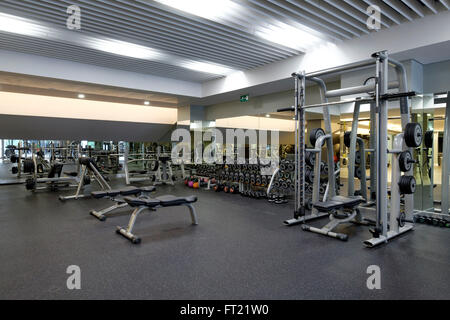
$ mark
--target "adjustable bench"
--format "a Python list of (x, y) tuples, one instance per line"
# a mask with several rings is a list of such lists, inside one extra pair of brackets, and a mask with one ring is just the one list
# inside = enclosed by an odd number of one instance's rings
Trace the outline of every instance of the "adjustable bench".
[(321, 212), (325, 212), (329, 213), (330, 222), (320, 229), (305, 224), (301, 226), (303, 230), (318, 233), (339, 239), (345, 241), (349, 238), (347, 234), (333, 232), (332, 230), (340, 224), (351, 222), (361, 224), (365, 224), (362, 220), (360, 212), (357, 206), (366, 200), (360, 196), (352, 196), (348, 197), (338, 196), (333, 196), (330, 200), (323, 202), (318, 202), (313, 204), (314, 208)]
[(132, 231), (136, 221), (137, 216), (144, 210), (149, 209), (155, 210), (162, 207), (182, 206), (183, 205), (189, 207), (192, 223), (193, 225), (197, 225), (197, 215), (195, 209), (192, 204), (196, 202), (197, 198), (196, 196), (182, 197), (178, 197), (171, 195), (165, 195), (155, 198), (147, 198), (125, 197), (123, 199), (128, 205), (135, 208), (130, 218), (127, 228), (117, 227), (116, 232), (121, 235), (132, 241), (132, 243), (136, 244), (140, 243), (141, 239), (133, 234)]
[(157, 189), (154, 186), (140, 187), (129, 186), (124, 188), (111, 190), (97, 191), (91, 192), (91, 196), (96, 199), (109, 198), (116, 203), (114, 205), (99, 211), (93, 210), (90, 211), (90, 214), (97, 218), (101, 221), (105, 221), (107, 217), (106, 214), (116, 209), (128, 206), (127, 202), (122, 197), (128, 196), (132, 196), (139, 197), (137, 196), (145, 197), (152, 192), (153, 192)]

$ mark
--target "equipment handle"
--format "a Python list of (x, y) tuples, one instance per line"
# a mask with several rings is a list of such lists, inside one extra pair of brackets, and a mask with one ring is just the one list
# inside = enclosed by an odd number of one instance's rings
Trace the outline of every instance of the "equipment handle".
[(294, 111), (296, 109), (294, 108), (296, 107), (293, 106), (289, 107), (277, 109), (277, 112)]

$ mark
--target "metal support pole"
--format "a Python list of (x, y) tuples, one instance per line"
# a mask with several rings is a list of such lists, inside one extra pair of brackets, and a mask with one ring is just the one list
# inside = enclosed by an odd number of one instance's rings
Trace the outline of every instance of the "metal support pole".
[(376, 106), (374, 101), (370, 105), (370, 150), (371, 148), (370, 155), (370, 200), (375, 202), (376, 194), (377, 169), (377, 163), (376, 148), (377, 140), (376, 117)]
[(377, 171), (378, 175), (377, 186), (377, 195), (376, 204), (377, 220), (376, 225), (379, 230), (381, 227), (381, 234), (386, 237), (388, 229), (387, 193), (387, 134), (387, 124), (388, 120), (387, 113), (387, 101), (379, 98), (387, 92), (388, 68), (388, 58), (386, 52), (381, 52), (377, 54), (376, 68), (378, 81), (376, 87), (377, 129)]
[(450, 92), (447, 93), (446, 106), (444, 125), (443, 148), (442, 168), (441, 177), (441, 211), (444, 215), (449, 213), (449, 180), (450, 158), (449, 154), (450, 150), (450, 97)]
[(348, 157), (348, 196), (354, 196), (354, 191), (355, 193), (354, 186), (355, 168), (356, 148), (356, 144), (358, 125), (358, 121), (360, 110), (360, 102), (356, 101), (354, 105), (354, 109), (353, 116), (352, 126), (350, 134), (350, 143)]

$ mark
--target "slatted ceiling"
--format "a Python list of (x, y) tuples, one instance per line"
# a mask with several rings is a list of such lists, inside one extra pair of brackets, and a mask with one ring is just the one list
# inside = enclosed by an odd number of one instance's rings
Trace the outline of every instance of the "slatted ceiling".
[(449, 0), (439, 0), (440, 3), (448, 10), (450, 10), (450, 4)]
[[(282, 22), (294, 27), (306, 26), (333, 40), (345, 40), (363, 36), (374, 31), (366, 29), (368, 15), (366, 11), (369, 5), (378, 5), (382, 11), (381, 27), (386, 28), (446, 10), (450, 10), (449, 0), (230, 0), (243, 9), (219, 20), (213, 21), (169, 7), (156, 1), (140, 0), (0, 0), (0, 11), (6, 12), (48, 23), (60, 28), (65, 28), (67, 15), (66, 10), (69, 5), (77, 4), (82, 10), (82, 32), (141, 44), (190, 60), (216, 63), (239, 70), (247, 70), (300, 54), (299, 50), (276, 44), (255, 35), (254, 26), (268, 23)], [(190, 70), (160, 62), (146, 61), (120, 56), (59, 42), (0, 33), (0, 48), (10, 50), (85, 63), (124, 70), (199, 82), (210, 80), (220, 76)]]
[(325, 1), (305, 0), (308, 3), (318, 8), (339, 20), (338, 22), (346, 24), (351, 27), (361, 32), (368, 34), (369, 32), (366, 25), (365, 21), (361, 23), (358, 20), (354, 19), (346, 13), (339, 11), (335, 10), (335, 8), (331, 6)]
[[(254, 53), (248, 55), (257, 61), (249, 61), (246, 56), (241, 53), (232, 55), (227, 52), (227, 47), (223, 45), (218, 45), (214, 50), (218, 48), (222, 49), (221, 53), (210, 51), (211, 46), (207, 41), (203, 41), (199, 35), (196, 39), (194, 34), (183, 37), (173, 33), (162, 32), (156, 28), (151, 28), (146, 29), (142, 28), (138, 25), (133, 26), (125, 21), (114, 19), (108, 19), (106, 15), (101, 12), (103, 8), (88, 6), (83, 6), (83, 16), (82, 21), (84, 30), (108, 36), (111, 31), (115, 31), (118, 36), (125, 39), (134, 39), (140, 41), (146, 40), (152, 47), (160, 48), (161, 44), (165, 45), (164, 49), (170, 48), (168, 51), (178, 55), (183, 55), (193, 59), (209, 59), (212, 55), (216, 60), (216, 62), (240, 69), (247, 69), (249, 64), (253, 67), (274, 61), (263, 56), (258, 56)], [(60, 10), (64, 13), (57, 22), (64, 25), (66, 17), (64, 10), (71, 2), (60, 1)], [(100, 23), (89, 17), (104, 18), (104, 22)], [(183, 44), (189, 39), (193, 39), (197, 42), (187, 45)], [(52, 16), (44, 13), (48, 17), (45, 22), (53, 22)], [(27, 0), (22, 0), (30, 9), (31, 6)], [(140, 36), (136, 37), (138, 31), (142, 32)], [(108, 16), (113, 16), (107, 9)], [(150, 32), (152, 37), (145, 36)], [(154, 21), (156, 25), (162, 24)], [(49, 12), (50, 8), (44, 11)], [(233, 61), (231, 64), (229, 58)], [(237, 47), (234, 43), (233, 47)]]
[[(299, 11), (300, 15), (304, 15), (308, 16), (308, 18), (324, 27), (328, 30), (327, 33), (333, 32), (338, 34), (342, 39), (350, 39), (355, 36), (355, 35), (344, 26), (338, 26), (338, 24), (334, 23), (334, 19), (328, 15), (324, 12), (306, 3), (301, 3), (300, 1), (292, 0), (285, 0), (289, 3)], [(277, 0), (278, 5), (282, 0)]]
[(382, 15), (383, 15), (392, 21), (397, 24), (401, 24), (404, 20), (402, 16), (395, 10), (389, 6), (385, 4), (382, 0), (364, 0), (364, 2), (368, 5), (374, 5), (378, 6), (381, 10)]
[[(283, 16), (297, 21), (301, 21), (302, 24), (329, 36), (330, 38), (339, 40), (344, 39), (351, 39), (351, 36), (344, 32), (341, 32), (331, 24), (326, 21), (318, 21), (316, 17), (308, 12), (300, 12), (297, 7), (290, 3), (286, 1), (274, 0), (268, 0), (272, 5), (271, 9), (275, 12), (279, 10), (279, 14)], [(272, 9), (277, 7), (277, 6), (282, 9)]]
[(424, 9), (421, 4), (415, 1), (406, 0), (402, 0), (403, 2), (404, 3), (410, 8), (418, 15), (421, 17), (424, 17), (425, 15)]
[(317, 6), (312, 5), (304, 1), (294, 0), (286, 0), (290, 3), (296, 6), (300, 9), (305, 11), (322, 20), (327, 22), (332, 25), (333, 28), (338, 29), (341, 33), (344, 32), (348, 38), (349, 37), (359, 36), (360, 33), (353, 28), (345, 24), (340, 22), (331, 15), (319, 7), (319, 11)]
[(423, 4), (424, 3), (427, 7), (427, 8), (435, 14), (439, 13), (438, 12), (436, 5), (434, 0), (421, 0)]
[(46, 57), (72, 61), (81, 63), (85, 63), (103, 67), (141, 73), (145, 73), (163, 77), (175, 78), (181, 80), (201, 82), (201, 81), (210, 80), (220, 77), (216, 75), (206, 74), (179, 67), (152, 61), (146, 61), (109, 54), (90, 49), (67, 44), (29, 37), (0, 33), (0, 49), (40, 55)]
[(414, 15), (409, 8), (404, 5), (401, 0), (383, 0), (385, 3), (394, 9), (399, 13), (405, 18), (410, 21), (414, 20), (413, 19), (413, 15)]
[(367, 20), (367, 15), (362, 13), (362, 12), (349, 5), (343, 1), (328, 0), (324, 0), (328, 5), (333, 7), (342, 12), (344, 12), (351, 17), (356, 20), (365, 25)]

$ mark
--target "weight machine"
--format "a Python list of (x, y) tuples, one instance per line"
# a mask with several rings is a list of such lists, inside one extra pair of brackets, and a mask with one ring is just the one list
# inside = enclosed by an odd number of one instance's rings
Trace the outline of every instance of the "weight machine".
[[(363, 223), (359, 210), (363, 208), (368, 211), (374, 210), (376, 216), (375, 227), (371, 230), (373, 237), (363, 242), (366, 246), (373, 247), (412, 229), (413, 225), (407, 222), (406, 213), (412, 214), (414, 209), (413, 194), (416, 182), (412, 176), (412, 157), (404, 156), (408, 170), (402, 176), (398, 167), (399, 157), (407, 151), (411, 153), (411, 148), (420, 145), (422, 140), (422, 130), (420, 125), (410, 122), (408, 98), (416, 93), (407, 92), (406, 73), (403, 65), (388, 57), (386, 50), (372, 54), (372, 59), (360, 62), (310, 73), (301, 72), (292, 74), (295, 84), (295, 105), (290, 108), (282, 108), (277, 111), (295, 111), (295, 159), (296, 169), (294, 208), (294, 218), (285, 221), (285, 225), (303, 224), (302, 229), (345, 240), (348, 236), (332, 231), (339, 224), (349, 222)], [(326, 143), (329, 168), (333, 168), (333, 145), (329, 107), (352, 102), (358, 105), (369, 102), (375, 121), (371, 134), (375, 134), (372, 153), (376, 156), (373, 162), (377, 173), (371, 177), (376, 195), (375, 208), (365, 208), (359, 204), (366, 202), (364, 198), (350, 194), (346, 197), (336, 195), (334, 170), (328, 170), (329, 189), (325, 199), (320, 202), (318, 189), (320, 182), (320, 166), (322, 147)], [(320, 77), (375, 65), (375, 82), (353, 87), (331, 90), (327, 90), (325, 83)], [(392, 150), (388, 150), (387, 142), (388, 100), (400, 99), (400, 108), (402, 127), (404, 132), (396, 136)], [(322, 106), (324, 117), (325, 130), (318, 128), (310, 133), (310, 140), (315, 148), (306, 150), (305, 127), (305, 110)], [(315, 152), (315, 166), (314, 187), (312, 197), (312, 211), (306, 212), (305, 179), (305, 151)], [(319, 85), (322, 103), (307, 106), (305, 102), (307, 80)], [(392, 169), (390, 212), (388, 208), (387, 153), (392, 153), (395, 164)], [(303, 223), (329, 215), (331, 221), (321, 229), (308, 226)], [(345, 96), (354, 94), (369, 94), (368, 98), (360, 98), (346, 101), (328, 102), (328, 98)], [(350, 146), (353, 158), (357, 140), (356, 130), (350, 132)], [(388, 65), (395, 67), (397, 81), (388, 82)], [(404, 193), (404, 211), (400, 209), (400, 192)], [(389, 94), (388, 89), (398, 88), (399, 93)], [(353, 192), (351, 186), (348, 191)]]

